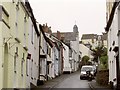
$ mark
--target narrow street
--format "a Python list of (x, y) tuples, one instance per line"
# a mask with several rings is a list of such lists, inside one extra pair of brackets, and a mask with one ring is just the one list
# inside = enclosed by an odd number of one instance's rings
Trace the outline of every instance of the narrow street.
[(69, 74), (64, 74), (58, 77), (57, 78), (47, 82), (43, 85), (38, 88), (51, 88), (52, 90), (58, 88), (80, 88), (78, 89), (82, 88), (80, 89), (86, 88), (84, 89), (91, 90), (89, 88), (89, 84), (87, 83), (90, 83), (86, 80), (80, 80), (80, 73), (78, 70), (77, 72)]
[[(120, 22), (120, 0), (117, 3), (116, 0), (89, 0), (90, 2), (86, 0), (24, 0), (0, 0), (0, 75), (0, 90), (7, 88), (18, 90), (22, 88), (29, 90), (43, 90), (69, 89), (88, 90), (98, 88), (119, 88), (120, 82), (120, 56)], [(88, 78), (85, 80), (80, 80), (83, 78)], [(87, 68), (82, 69), (83, 65)], [(97, 75), (93, 81), (94, 75)], [(69, 72), (66, 74), (64, 73)]]
[(67, 78), (62, 81), (60, 82), (62, 83), (60, 83), (53, 88), (89, 88), (88, 81), (86, 80), (80, 80), (80, 72), (77, 72), (77, 73), (69, 75)]

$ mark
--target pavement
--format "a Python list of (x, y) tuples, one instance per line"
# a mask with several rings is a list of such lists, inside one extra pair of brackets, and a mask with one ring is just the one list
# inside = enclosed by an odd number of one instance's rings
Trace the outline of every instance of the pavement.
[(90, 88), (92, 89), (90, 90), (114, 90), (112, 89), (108, 86), (102, 86), (97, 83), (96, 80), (92, 80), (92, 81), (88, 83)]

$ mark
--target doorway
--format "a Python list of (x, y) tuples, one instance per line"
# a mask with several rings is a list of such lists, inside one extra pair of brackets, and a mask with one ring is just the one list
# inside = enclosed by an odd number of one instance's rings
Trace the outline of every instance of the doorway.
[(4, 47), (4, 57), (3, 70), (3, 88), (7, 88), (8, 86), (8, 47), (7, 42)]

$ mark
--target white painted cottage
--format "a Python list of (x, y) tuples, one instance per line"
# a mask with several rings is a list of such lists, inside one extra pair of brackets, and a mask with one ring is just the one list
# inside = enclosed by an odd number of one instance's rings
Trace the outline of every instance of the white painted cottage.
[(63, 43), (64, 48), (63, 53), (63, 71), (64, 73), (68, 72), (71, 73), (72, 71), (72, 70), (69, 59), (69, 47), (65, 44)]
[[(28, 49), (28, 54), (26, 62), (26, 70), (27, 68), (26, 72), (27, 76), (26, 79), (27, 87), (29, 88), (33, 86), (37, 86), (37, 81), (39, 76), (38, 71), (39, 73), (39, 43), (40, 35), (40, 31), (38, 26), (39, 26), (36, 21), (34, 17), (34, 15), (32, 11), (32, 9), (29, 3), (30, 2), (26, 2), (25, 6), (26, 6), (29, 11), (29, 12), (31, 15), (31, 17), (29, 17), (29, 23), (26, 23), (27, 22), (26, 20), (26, 16), (24, 19), (24, 25), (26, 26), (28, 24), (29, 27), (25, 27), (24, 26), (25, 32), (28, 28), (28, 42), (25, 44), (24, 43), (24, 48), (27, 49)], [(28, 48), (26, 48), (26, 44), (28, 44)], [(25, 35), (24, 33), (24, 38), (27, 39), (25, 38), (27, 35)]]
[(81, 53), (81, 58), (86, 55), (87, 56), (90, 58), (90, 62), (93, 58), (92, 54), (91, 56), (92, 52), (88, 47), (81, 43), (79, 45), (79, 49), (82, 54)]
[(120, 24), (119, 26), (120, 22), (120, 6), (119, 2), (114, 2), (115, 1), (111, 2), (108, 1), (110, 0), (108, 0), (107, 5), (107, 24), (105, 29), (108, 35), (108, 56), (109, 72), (109, 82), (113, 84), (113, 86), (118, 85), (116, 86), (120, 88), (120, 81), (119, 83), (120, 79), (120, 74), (119, 76), (120, 71), (119, 71), (120, 69), (120, 65), (119, 67), (120, 63), (120, 56), (118, 52), (120, 52), (119, 45), (120, 47), (120, 32), (119, 34), (120, 30), (119, 32), (120, 28)]

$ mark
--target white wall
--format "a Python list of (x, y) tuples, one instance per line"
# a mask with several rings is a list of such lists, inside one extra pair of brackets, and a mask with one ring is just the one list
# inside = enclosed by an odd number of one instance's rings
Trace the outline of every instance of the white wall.
[(86, 55), (87, 56), (91, 57), (91, 53), (90, 49), (83, 44), (79, 44), (79, 48), (80, 52), (82, 52), (81, 58)]
[[(116, 63), (115, 52), (113, 50), (114, 47), (117, 46), (118, 46), (118, 35), (117, 37), (118, 29), (118, 13), (117, 8), (116, 10), (113, 21), (109, 30), (108, 35), (108, 57), (109, 71), (109, 83), (111, 81), (115, 83), (113, 84), (117, 83), (112, 80), (116, 78)], [(115, 45), (113, 45), (113, 41), (115, 41)], [(110, 48), (111, 46), (111, 50), (110, 52)]]
[(75, 67), (74, 68), (75, 72), (78, 68), (79, 55), (79, 41), (77, 40), (75, 41), (70, 41), (71, 47), (73, 49), (72, 60), (73, 58), (73, 63), (71, 63), (75, 65), (71, 65)]
[(86, 55), (89, 56), (89, 48), (87, 47), (83, 44), (79, 44), (79, 49), (82, 53), (81, 57), (82, 55), (82, 57)]
[(63, 51), (63, 57), (64, 55), (63, 59), (64, 63), (63, 72), (69, 71), (70, 73), (71, 71), (71, 69), (69, 59), (69, 47), (64, 44), (63, 45), (65, 49)]
[(54, 49), (55, 53), (54, 56), (56, 57), (54, 58), (55, 60), (54, 64), (55, 62), (55, 75), (58, 76), (58, 66), (59, 62), (58, 64), (59, 56), (59, 52), (57, 48), (55, 46), (55, 51)]
[[(43, 81), (47, 80), (43, 77), (43, 76), (47, 75), (46, 74), (46, 68), (47, 62), (47, 58), (40, 58), (40, 75), (44, 75), (42, 76), (40, 76), (40, 80)], [(40, 51), (40, 55), (47, 55), (47, 42), (45, 41), (45, 37), (44, 39), (42, 32), (41, 34), (41, 37), (40, 42), (41, 40), (40, 47), (41, 45)]]
[[(36, 33), (34, 27), (32, 27), (32, 23), (33, 24), (31, 20), (30, 19), (29, 27), (30, 25), (29, 30), (29, 38), (28, 42), (29, 40), (28, 46), (29, 44), (28, 49), (28, 53), (31, 54), (31, 58), (32, 59), (28, 60), (28, 65), (31, 65), (27, 68), (29, 68), (28, 72), (29, 74), (27, 78), (28, 82), (30, 83), (30, 82), (34, 84), (35, 85), (37, 85), (38, 73), (39, 69), (38, 65), (39, 61), (39, 38)], [(34, 33), (33, 38), (33, 43), (32, 45), (31, 39), (32, 35), (31, 31), (32, 32), (33, 29), (33, 35)], [(31, 79), (32, 76), (33, 79)], [(29, 85), (28, 86), (29, 88)]]

